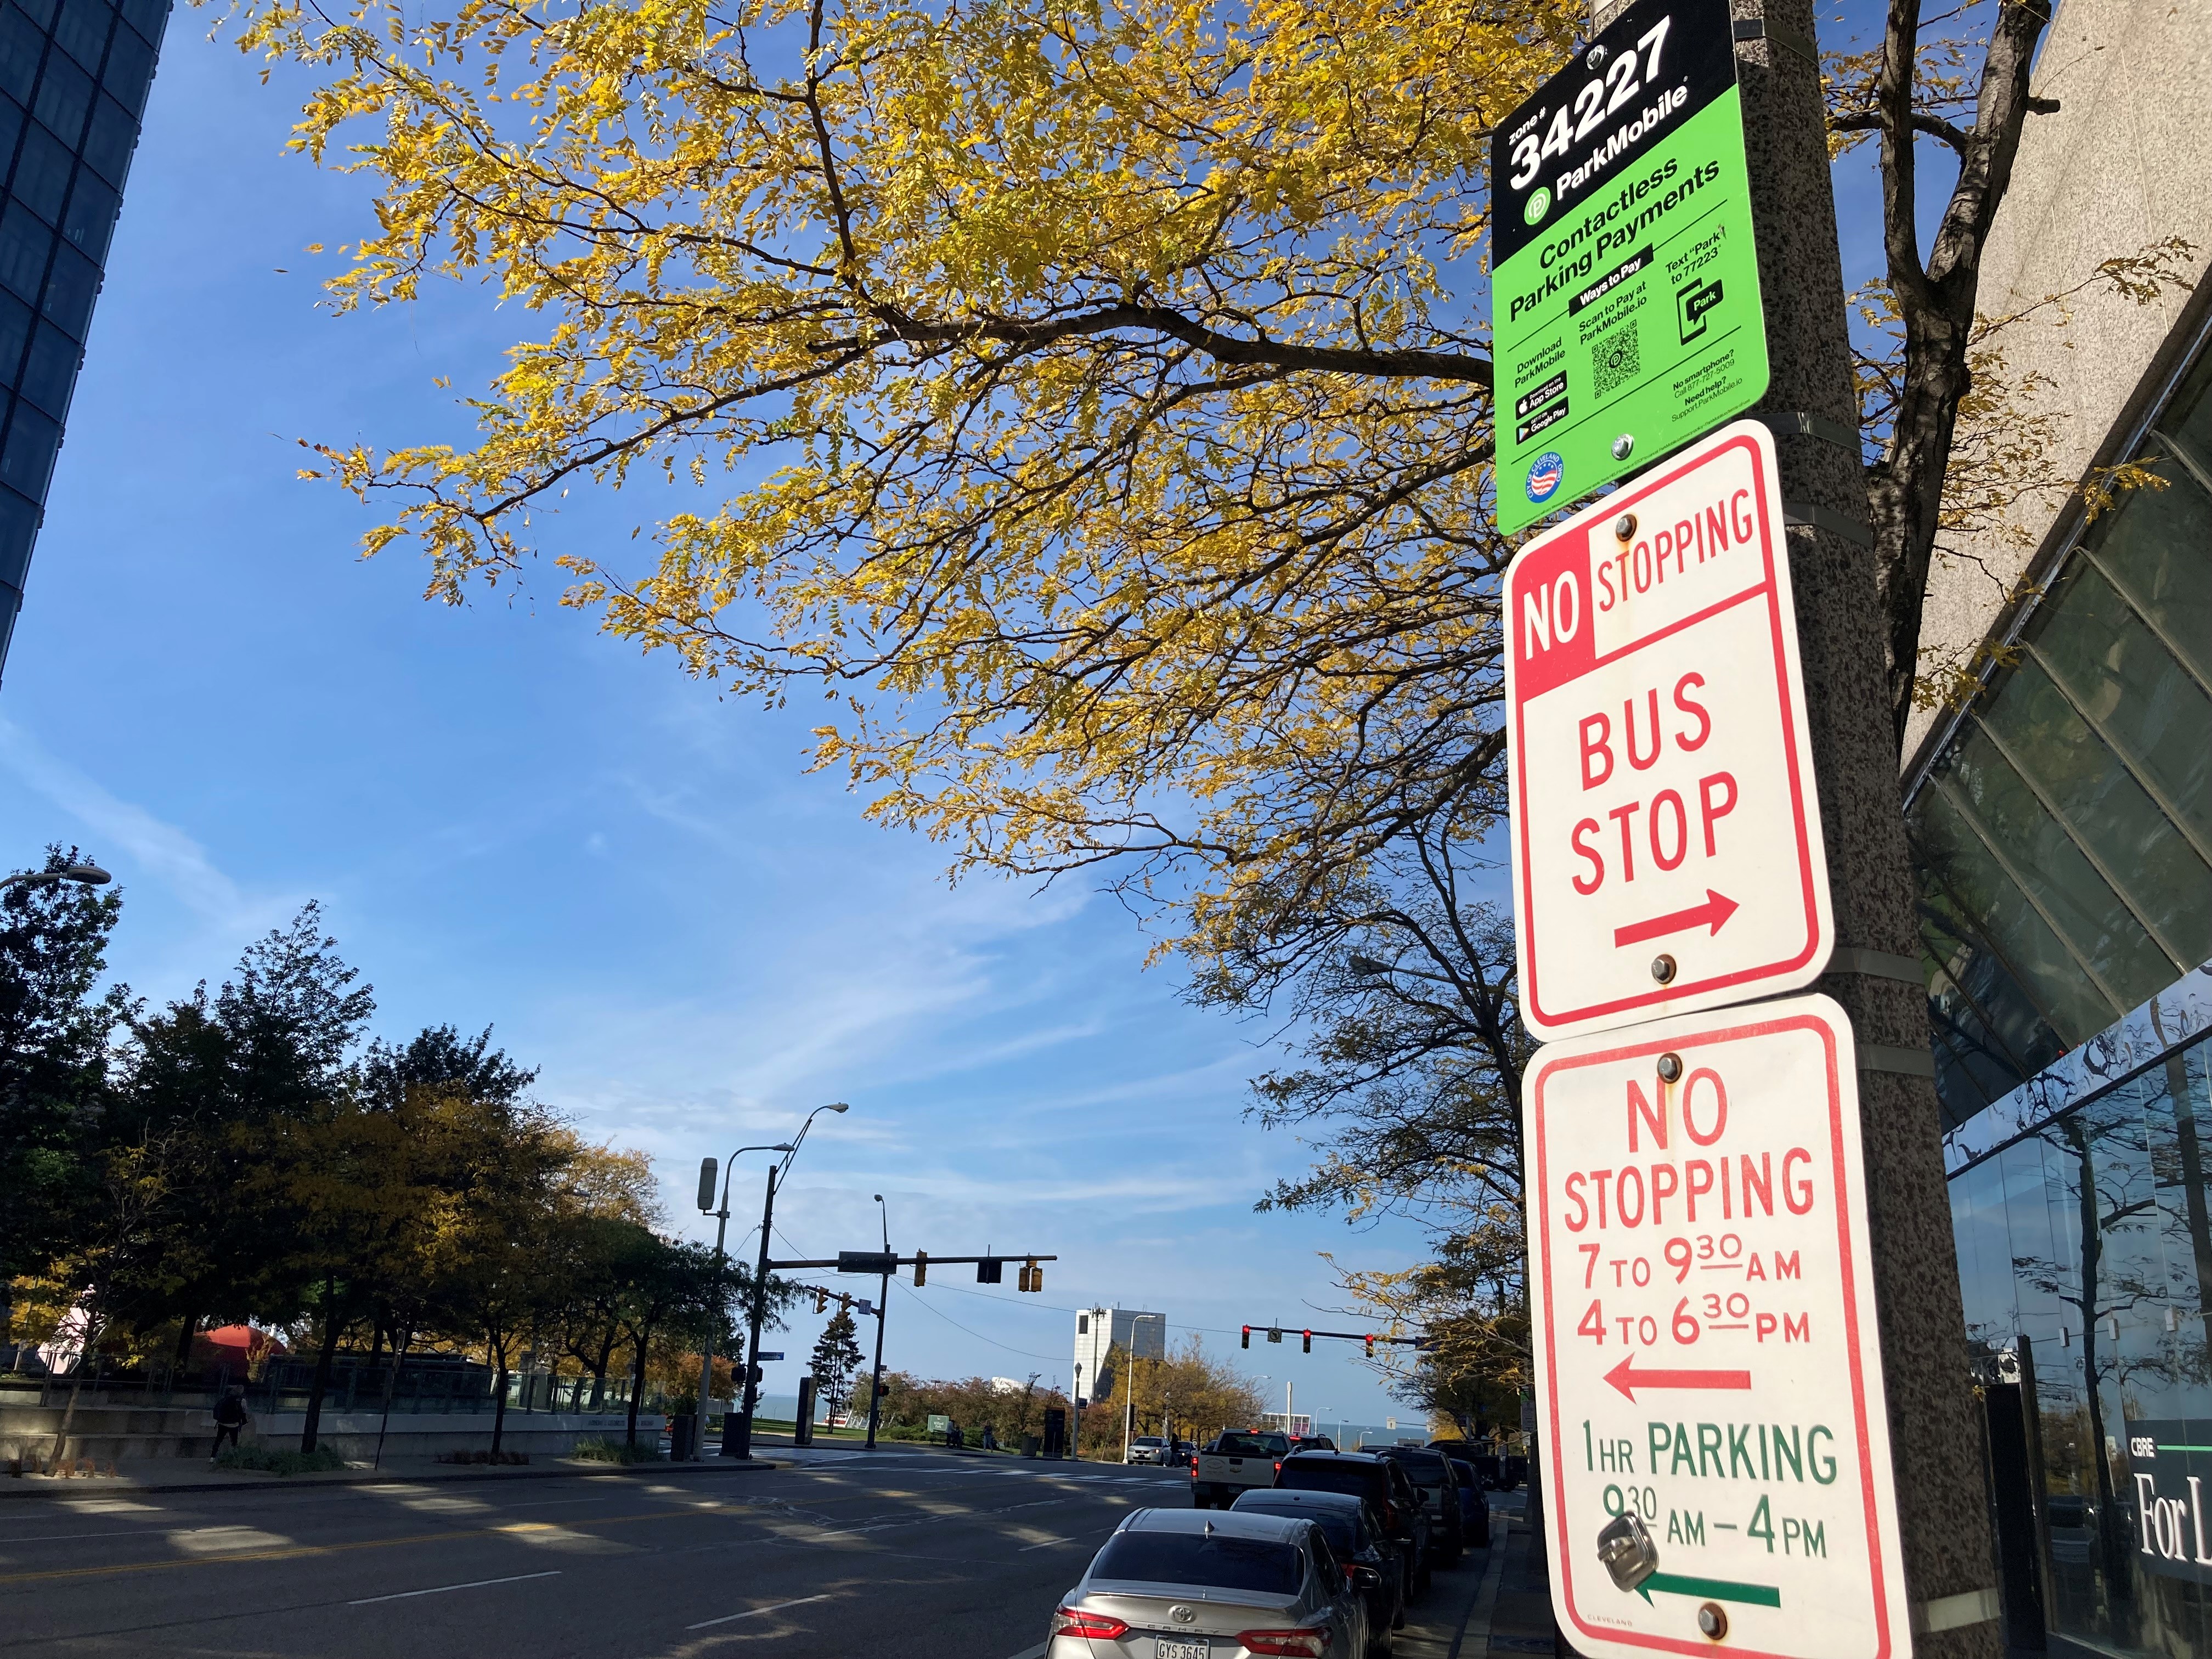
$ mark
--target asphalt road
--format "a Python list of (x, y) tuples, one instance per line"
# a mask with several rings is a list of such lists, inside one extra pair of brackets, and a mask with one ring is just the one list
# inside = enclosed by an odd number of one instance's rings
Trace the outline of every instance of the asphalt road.
[(825, 1451), (806, 1464), (771, 1472), (666, 1474), (58, 1498), (0, 1504), (0, 1628), (10, 1653), (313, 1656), (313, 1659), (554, 1659), (557, 1656), (698, 1656), (772, 1650), (778, 1659), (891, 1654), (915, 1659), (1020, 1659), (1041, 1645), (1050, 1610), (1121, 1516), (1146, 1504), (1188, 1504), (1188, 1479), (1158, 1470), (963, 1458), (921, 1452), (860, 1455)]

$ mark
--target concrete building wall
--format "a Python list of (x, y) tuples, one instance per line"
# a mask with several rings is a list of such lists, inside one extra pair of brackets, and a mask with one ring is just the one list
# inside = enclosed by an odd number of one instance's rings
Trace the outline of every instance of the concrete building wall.
[[(1998, 212), (1983, 266), (1978, 308), (1986, 316), (2004, 316), (2081, 284), (2104, 259), (2136, 252), (2156, 239), (2176, 234), (2196, 245), (2192, 274), (2204, 273), (2212, 247), (2212, 156), (2203, 128), (2204, 110), (2212, 107), (2212, 32), (2204, 0), (2062, 0), (2033, 75), (2034, 94), (2060, 101), (2057, 113), (2029, 117), (2008, 196)], [(2104, 290), (2076, 295), (2063, 316), (2054, 308), (2005, 332), (2008, 368), (2041, 371), (2055, 384), (2035, 401), (2063, 415), (2052, 471), (2069, 481), (2115, 458), (2137, 409), (2158, 391), (2144, 380), (2173, 337), (2192, 296), (2177, 293), (2145, 306)], [(1923, 658), (1978, 643), (2003, 621), (2008, 595), (2072, 527), (2059, 495), (2021, 501), (2012, 514), (2023, 541), (1993, 534), (1963, 541), (1932, 572), (1922, 635)], [(1907, 733), (1908, 760), (1942, 724), (1937, 713), (1917, 711)]]
[(1078, 1313), (1073, 1356), (1078, 1391), (1086, 1399), (1099, 1400), (1109, 1396), (1099, 1392), (1099, 1378), (1109, 1370), (1109, 1351), (1117, 1346), (1137, 1358), (1158, 1359), (1165, 1357), (1165, 1320), (1159, 1313), (1097, 1306)]

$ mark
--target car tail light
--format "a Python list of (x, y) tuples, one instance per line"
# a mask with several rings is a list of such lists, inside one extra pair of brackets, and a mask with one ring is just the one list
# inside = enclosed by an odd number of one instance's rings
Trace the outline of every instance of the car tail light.
[(1115, 1640), (1126, 1634), (1129, 1628), (1126, 1622), (1105, 1614), (1061, 1607), (1054, 1613), (1048, 1635)]
[(1273, 1472), (1279, 1476), (1282, 1467), (1282, 1461), (1279, 1459), (1273, 1462)]
[(1236, 1639), (1252, 1655), (1291, 1656), (1297, 1659), (1319, 1659), (1328, 1651), (1332, 1632), (1326, 1627), (1304, 1629), (1252, 1630), (1240, 1632)]

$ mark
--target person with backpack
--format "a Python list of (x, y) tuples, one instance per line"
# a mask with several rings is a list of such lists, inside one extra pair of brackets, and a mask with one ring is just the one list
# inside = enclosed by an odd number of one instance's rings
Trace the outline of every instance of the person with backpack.
[(228, 1389), (214, 1407), (216, 1432), (210, 1455), (210, 1465), (216, 1463), (227, 1437), (234, 1448), (239, 1447), (241, 1430), (250, 1423), (250, 1415), (240, 1391), (234, 1386)]

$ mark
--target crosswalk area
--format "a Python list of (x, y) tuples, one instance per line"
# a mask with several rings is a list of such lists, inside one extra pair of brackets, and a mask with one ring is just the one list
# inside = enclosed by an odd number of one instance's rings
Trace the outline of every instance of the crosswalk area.
[(877, 1466), (895, 1465), (908, 1468), (921, 1466), (967, 1476), (1023, 1480), (1043, 1480), (1091, 1485), (1141, 1486), (1164, 1492), (1182, 1491), (1188, 1483), (1177, 1471), (1141, 1472), (1134, 1468), (1106, 1469), (1025, 1459), (1007, 1461), (958, 1456), (931, 1452), (880, 1450), (873, 1453), (854, 1448), (777, 1448), (765, 1449), (769, 1461), (807, 1468), (863, 1462)]

